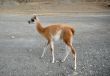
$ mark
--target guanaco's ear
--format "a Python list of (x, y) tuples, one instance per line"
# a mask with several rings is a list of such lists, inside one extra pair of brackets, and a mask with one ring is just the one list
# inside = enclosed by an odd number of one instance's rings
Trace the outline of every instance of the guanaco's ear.
[(33, 14), (34, 20), (35, 18), (38, 22), (39, 20), (39, 19), (37, 15), (38, 14)]
[(33, 16), (37, 16), (37, 14), (33, 14)]

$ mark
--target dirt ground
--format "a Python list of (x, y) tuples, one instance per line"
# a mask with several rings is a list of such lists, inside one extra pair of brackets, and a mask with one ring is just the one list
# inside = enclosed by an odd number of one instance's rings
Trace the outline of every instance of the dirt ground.
[(41, 15), (70, 15), (83, 13), (84, 14), (89, 13), (89, 14), (93, 13), (97, 14), (101, 14), (105, 13), (103, 14), (107, 13), (107, 15), (110, 11), (110, 7), (107, 7), (107, 3), (95, 3), (91, 2), (93, 3), (87, 2), (86, 3), (84, 2), (68, 3), (63, 3), (65, 2), (61, 3), (54, 2), (48, 1), (50, 2), (46, 1), (48, 2), (38, 2), (24, 3), (18, 4), (20, 3), (13, 2), (9, 2), (5, 3), (2, 5), (0, 5), (0, 13), (4, 14), (2, 13), (14, 14), (12, 13), (17, 14), (31, 14), (35, 13)]
[(51, 61), (51, 55), (49, 49), (47, 51), (45, 55), (42, 59), (40, 57), (42, 53), (44, 44), (45, 44), (46, 40), (35, 31), (35, 25), (33, 24), (28, 24), (27, 22), (31, 17), (31, 15), (17, 15), (4, 14), (0, 15), (0, 76), (110, 76), (110, 15), (100, 16), (95, 15), (93, 16), (82, 16), (64, 17), (58, 16), (60, 17), (50, 16), (39, 16), (39, 17), (43, 24), (45, 26), (52, 23), (67, 23), (75, 27), (76, 28), (76, 32), (74, 37), (73, 38), (73, 44), (77, 51), (77, 68), (76, 72), (73, 68), (74, 68), (74, 61), (71, 54), (68, 56), (67, 60), (63, 63), (60, 62), (61, 59), (63, 59), (65, 52), (65, 47), (63, 43), (59, 41), (55, 42), (55, 63), (53, 64), (49, 61)]

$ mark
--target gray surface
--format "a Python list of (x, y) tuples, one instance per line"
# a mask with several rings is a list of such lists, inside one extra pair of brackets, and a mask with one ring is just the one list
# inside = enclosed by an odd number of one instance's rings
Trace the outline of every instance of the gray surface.
[(27, 16), (9, 15), (0, 15), (0, 76), (110, 76), (110, 16), (92, 16), (72, 17), (40, 17), (40, 18), (44, 25), (46, 24), (46, 25), (50, 23), (60, 23), (58, 22), (64, 23), (68, 23), (76, 27), (76, 31), (74, 39), (74, 45), (77, 51), (77, 69), (75, 72), (73, 68), (74, 66), (73, 64), (74, 62), (71, 55), (69, 55), (68, 59), (63, 63), (57, 62), (63, 58), (65, 50), (64, 44), (61, 42), (56, 42), (55, 45), (55, 53), (56, 63), (54, 64), (50, 63), (51, 58), (50, 51), (46, 52), (44, 59), (40, 59), (41, 54), (43, 50), (43, 46), (46, 41), (35, 31), (35, 27), (34, 24), (28, 25), (27, 21), (32, 16)]

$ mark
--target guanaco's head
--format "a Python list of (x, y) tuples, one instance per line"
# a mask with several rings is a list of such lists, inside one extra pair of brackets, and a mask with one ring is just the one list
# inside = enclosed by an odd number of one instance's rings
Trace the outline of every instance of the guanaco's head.
[(29, 25), (30, 23), (34, 23), (35, 21), (39, 21), (39, 20), (36, 14), (34, 14), (30, 20), (28, 21)]

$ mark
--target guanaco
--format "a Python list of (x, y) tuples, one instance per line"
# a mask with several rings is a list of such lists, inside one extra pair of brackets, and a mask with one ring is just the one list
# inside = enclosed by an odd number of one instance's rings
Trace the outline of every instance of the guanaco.
[(69, 54), (71, 49), (72, 54), (75, 61), (74, 65), (74, 69), (76, 69), (76, 51), (72, 44), (73, 37), (75, 32), (74, 28), (70, 25), (66, 24), (52, 24), (46, 27), (44, 27), (37, 16), (37, 15), (34, 14), (30, 20), (28, 22), (29, 24), (35, 22), (36, 28), (36, 29), (47, 41), (47, 43), (44, 47), (43, 53), (42, 53), (41, 57), (43, 57), (45, 53), (48, 46), (50, 46), (50, 48), (52, 56), (52, 63), (56, 62), (55, 61), (54, 52), (54, 41), (58, 40), (62, 40), (65, 44), (67, 49), (68, 47), (70, 50), (68, 50), (66, 49), (65, 55), (66, 53), (65, 57), (60, 61), (64, 62)]

